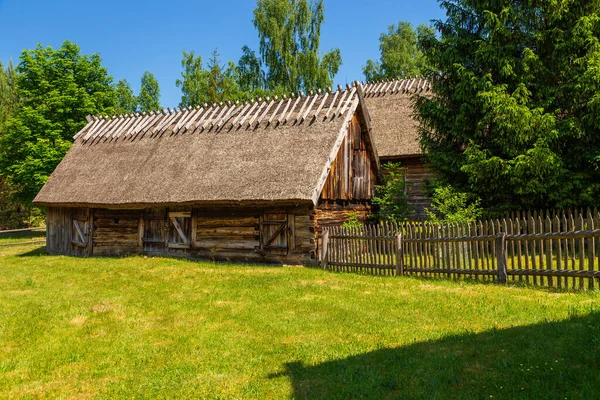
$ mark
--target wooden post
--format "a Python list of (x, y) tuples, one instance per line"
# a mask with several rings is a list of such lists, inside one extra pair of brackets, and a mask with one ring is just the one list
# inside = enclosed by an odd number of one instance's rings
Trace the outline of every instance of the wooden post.
[(322, 260), (322, 267), (323, 269), (327, 269), (328, 265), (328, 255), (329, 233), (329, 229), (325, 229), (323, 230), (322, 239), (322, 246), (321, 250), (322, 250), (321, 256)]
[(497, 264), (498, 282), (503, 283), (507, 283), (507, 267), (506, 236), (506, 232), (501, 232), (497, 235), (496, 244), (496, 258)]
[(91, 257), (93, 254), (94, 231), (94, 222), (93, 209), (89, 207), (88, 212), (88, 237), (87, 256)]
[(396, 234), (396, 274), (398, 276), (404, 275), (404, 271), (403, 248), (403, 238), (402, 233), (401, 231)]

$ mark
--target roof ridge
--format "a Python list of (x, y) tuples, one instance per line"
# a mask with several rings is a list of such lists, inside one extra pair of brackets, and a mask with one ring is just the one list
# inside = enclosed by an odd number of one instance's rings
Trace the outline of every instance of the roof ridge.
[(374, 80), (360, 83), (364, 87), (365, 97), (375, 97), (384, 96), (389, 94), (426, 93), (431, 91), (432, 83), (430, 79), (422, 76), (417, 76), (415, 77), (410, 77), (391, 79), (386, 79)]
[[(244, 101), (236, 100), (234, 101), (228, 100), (224, 103), (247, 104), (252, 104), (258, 102), (268, 101), (277, 97), (281, 100), (294, 99), (298, 97), (303, 98), (312, 96), (316, 94), (333, 93), (334, 91), (330, 85), (324, 89), (311, 90), (306, 94), (302, 91), (296, 93), (291, 91), (289, 94), (285, 93), (279, 97), (279, 95), (266, 96), (264, 100), (260, 95), (252, 97)], [(86, 116), (89, 123), (99, 119), (128, 118), (135, 116), (144, 116), (152, 114), (167, 113), (172, 114), (170, 106), (159, 110), (151, 111), (142, 111), (119, 114), (91, 114)], [(211, 108), (218, 104), (223, 105), (224, 101), (214, 102), (204, 103), (193, 106), (177, 107), (173, 107), (173, 112), (183, 112), (191, 110), (197, 110), (202, 107), (206, 108), (207, 107)], [(338, 85), (338, 91), (347, 91), (361, 83), (357, 80), (347, 85), (345, 90), (342, 85)], [(362, 84), (364, 87), (364, 82)]]
[[(112, 140), (122, 137), (129, 138), (143, 137), (149, 131), (152, 137), (161, 136), (168, 131), (173, 135), (195, 132), (248, 129), (256, 129), (261, 125), (266, 126), (293, 125), (316, 121), (318, 117), (323, 122), (341, 117), (346, 111), (348, 104), (356, 94), (356, 88), (362, 84), (355, 80), (344, 89), (340, 84), (336, 91), (331, 88), (311, 90), (306, 94), (302, 91), (282, 95), (256, 96), (244, 101), (233, 101), (205, 103), (194, 106), (167, 108), (161, 110), (110, 115), (87, 116), (88, 123), (73, 139), (82, 137), (84, 141), (101, 139)], [(285, 103), (289, 104), (280, 112)], [(337, 96), (330, 96), (335, 92)]]

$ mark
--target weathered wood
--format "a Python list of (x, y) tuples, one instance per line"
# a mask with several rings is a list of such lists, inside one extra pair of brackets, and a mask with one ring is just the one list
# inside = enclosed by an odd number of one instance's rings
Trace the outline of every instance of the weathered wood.
[(396, 235), (396, 275), (400, 276), (405, 274), (404, 273), (404, 262), (403, 241), (403, 237), (402, 232), (398, 232)]
[[(588, 242), (587, 249), (588, 247), (588, 270), (594, 272), (595, 252), (595, 238), (592, 236), (588, 236), (587, 240)], [(590, 210), (588, 208), (587, 215), (587, 223), (586, 230), (590, 231), (594, 231), (594, 221)], [(588, 284), (588, 289), (593, 290), (594, 288), (594, 279), (589, 279)]]
[(507, 263), (506, 232), (501, 232), (498, 236), (496, 243), (496, 263), (498, 274), (498, 282), (502, 283), (506, 283), (508, 275), (507, 267)]
[(17, 229), (0, 231), (0, 234), (6, 234), (22, 232), (28, 232), (45, 231), (46, 229), (46, 227), (37, 227), (35, 228), (31, 228)]
[(192, 212), (190, 211), (188, 212), (169, 212), (169, 218), (191, 218), (192, 214)]
[(329, 234), (330, 234), (329, 230), (325, 230), (323, 233), (322, 240), (322, 251), (321, 258), (323, 270), (328, 268), (329, 252)]

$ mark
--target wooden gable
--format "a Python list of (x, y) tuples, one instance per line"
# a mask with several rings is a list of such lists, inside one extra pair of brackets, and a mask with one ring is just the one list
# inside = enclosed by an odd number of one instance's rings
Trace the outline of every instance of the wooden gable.
[(346, 201), (361, 201), (370, 200), (374, 194), (374, 186), (376, 182), (376, 168), (370, 156), (366, 139), (366, 135), (357, 114), (355, 114), (351, 120), (345, 137), (335, 159), (332, 164), (330, 171), (321, 194), (321, 200), (335, 201), (339, 200)]

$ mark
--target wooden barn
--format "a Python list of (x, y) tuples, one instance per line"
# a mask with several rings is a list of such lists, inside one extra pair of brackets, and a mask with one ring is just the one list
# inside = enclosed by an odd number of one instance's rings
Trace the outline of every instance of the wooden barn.
[(364, 95), (366, 104), (372, 119), (372, 131), (382, 166), (389, 162), (400, 162), (405, 169), (405, 178), (407, 185), (407, 195), (409, 203), (415, 211), (413, 217), (418, 219), (426, 216), (424, 210), (431, 203), (424, 193), (423, 182), (432, 176), (427, 167), (424, 156), (419, 144), (418, 122), (413, 116), (413, 94), (420, 94), (428, 95), (431, 91), (430, 82), (424, 79), (405, 79), (376, 83), (369, 83), (364, 86)]
[(361, 85), (346, 90), (239, 104), (217, 104), (174, 111), (120, 116), (111, 118), (90, 118), (86, 127), (76, 135), (74, 144), (33, 202), (47, 208), (47, 251), (52, 254), (91, 256), (139, 254), (210, 258), (220, 260), (271, 262), (290, 264), (314, 262), (322, 226), (341, 223), (352, 212), (367, 215), (375, 184), (382, 178), (379, 160), (371, 134), (371, 124)]

